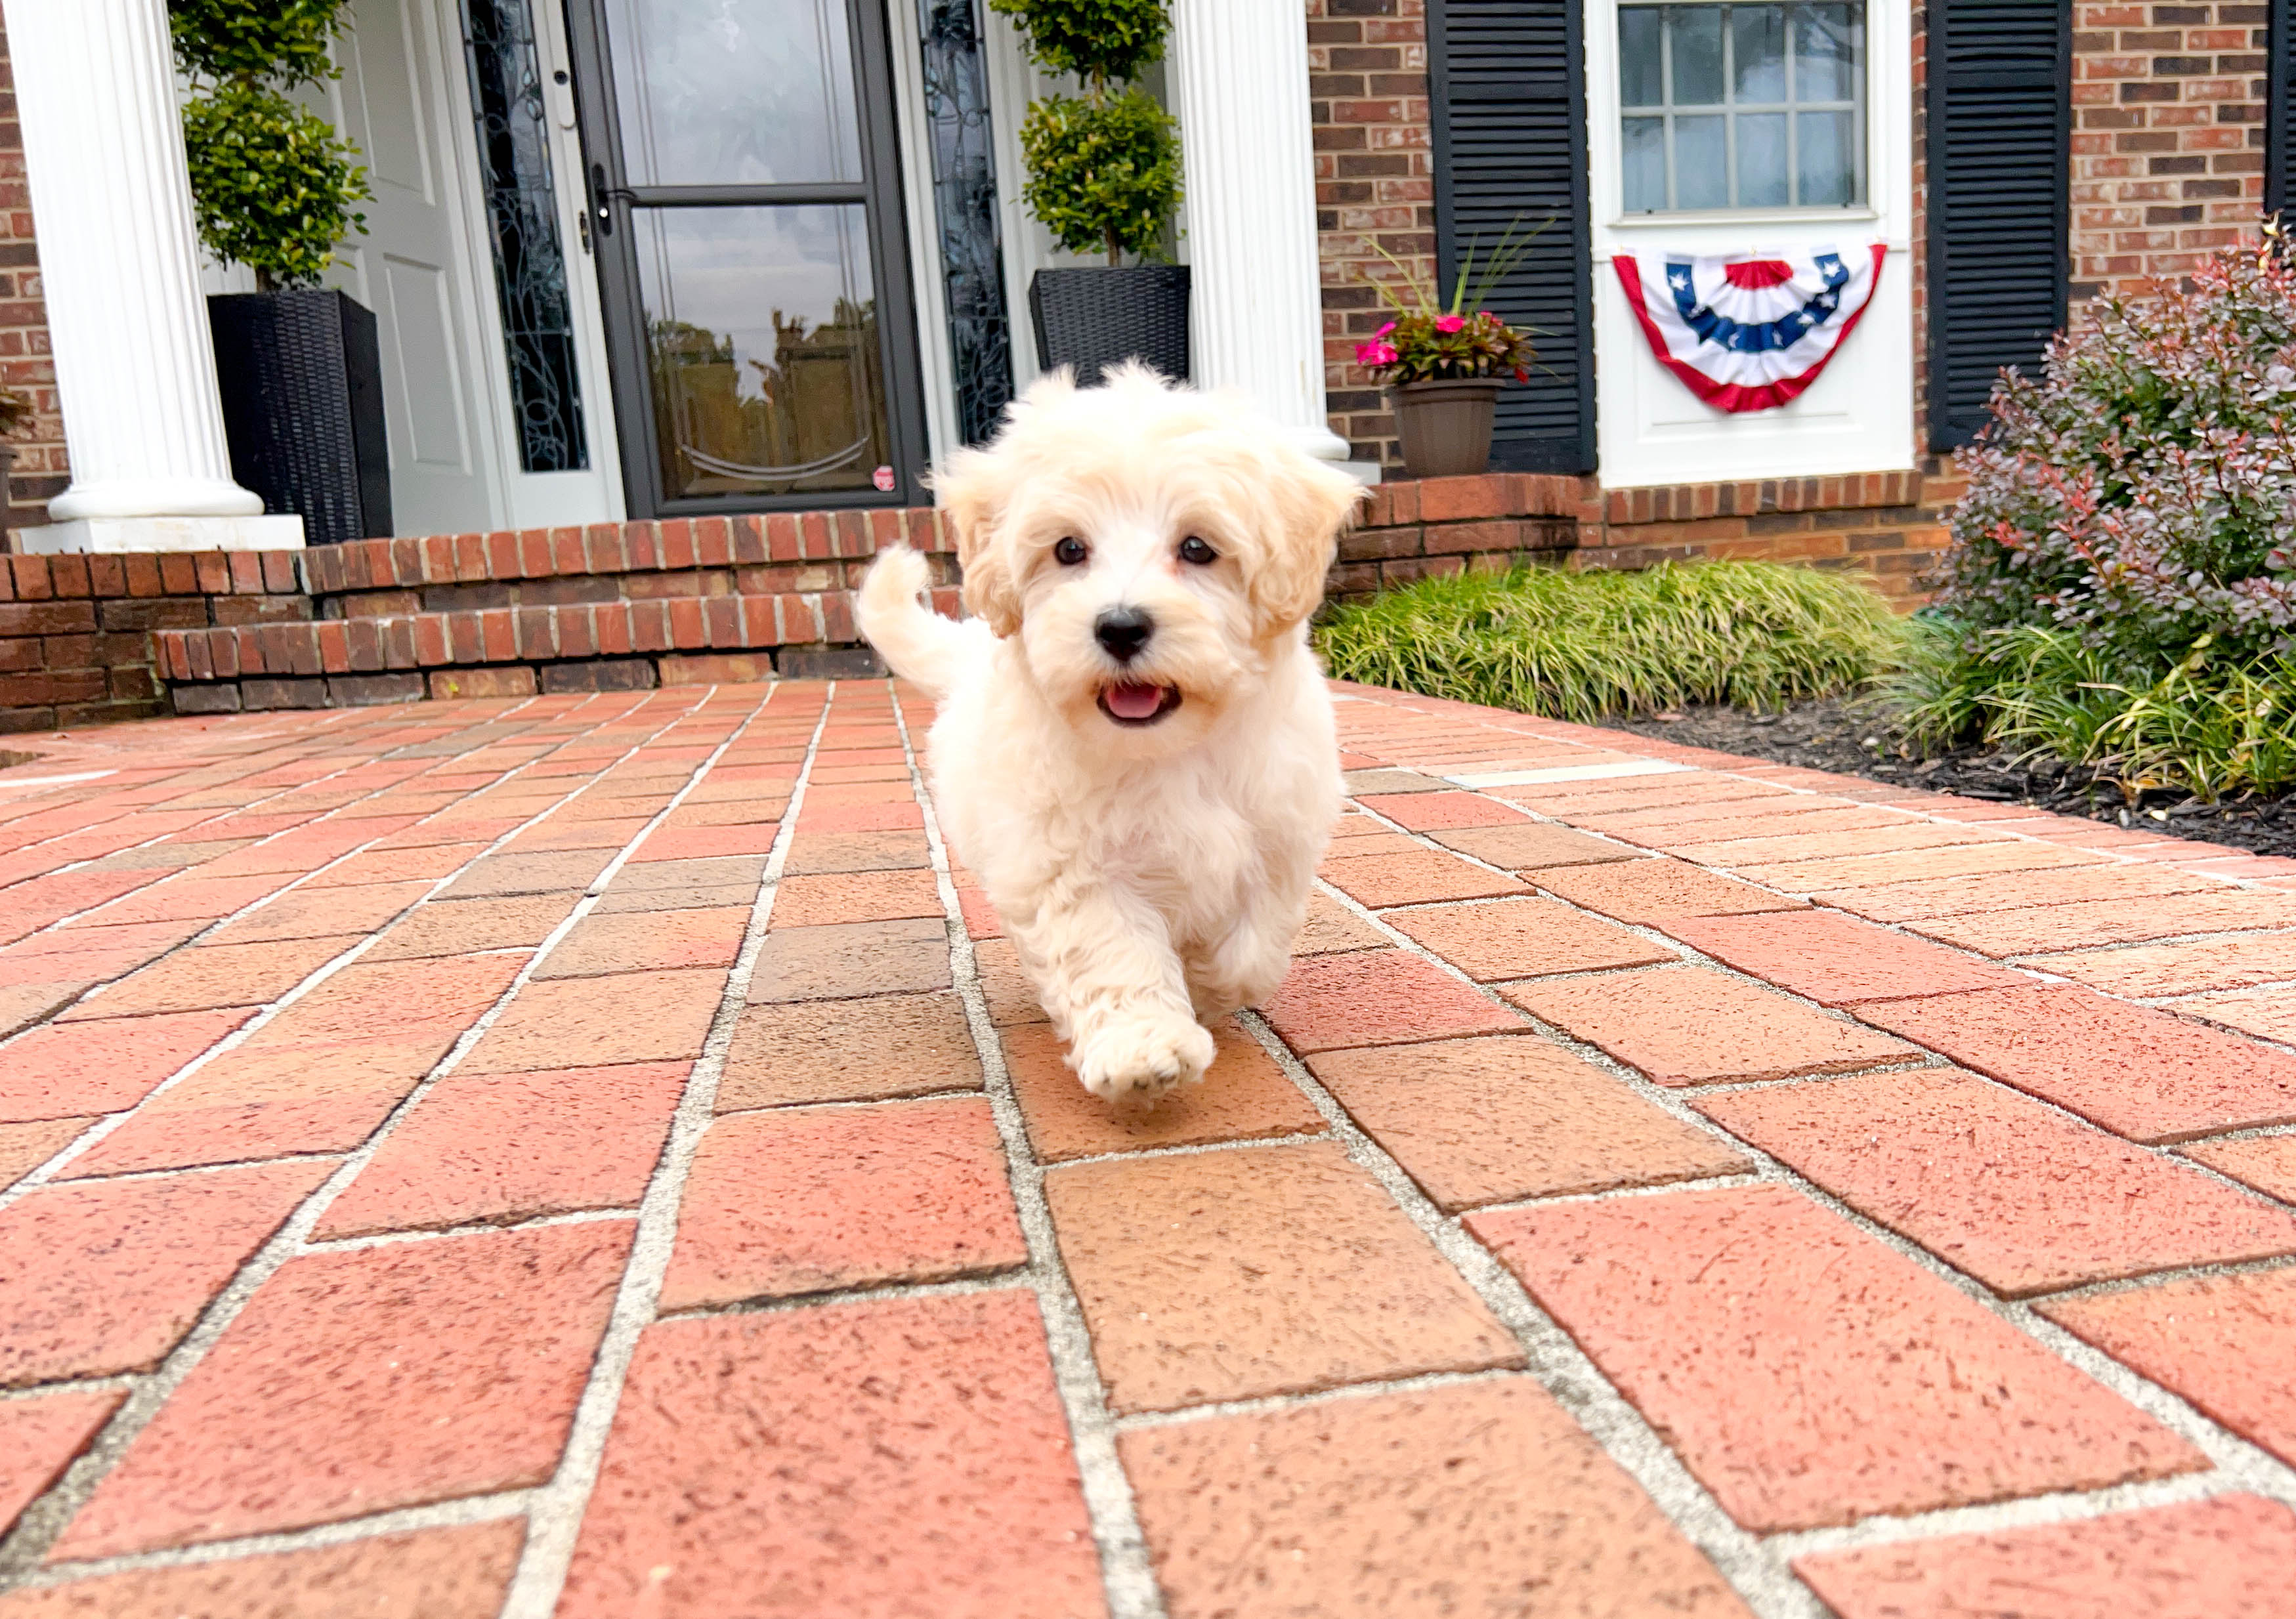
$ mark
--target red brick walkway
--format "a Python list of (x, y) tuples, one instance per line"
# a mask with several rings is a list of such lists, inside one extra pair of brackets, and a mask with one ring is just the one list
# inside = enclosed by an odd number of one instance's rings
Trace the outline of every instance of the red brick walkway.
[(2041, 1619), (2287, 1615), (2296, 1555), (2296, 863), (1390, 694), (1349, 691), (1341, 713), (1357, 797), (1285, 990), (1229, 1032), (1210, 1083), (1145, 1118), (1116, 1119), (1072, 1084), (986, 907), (947, 859), (912, 766), (929, 715), (884, 685), (787, 685), (155, 723), (47, 741), (0, 780), (0, 1619), (867, 1615), (2016, 1615)]

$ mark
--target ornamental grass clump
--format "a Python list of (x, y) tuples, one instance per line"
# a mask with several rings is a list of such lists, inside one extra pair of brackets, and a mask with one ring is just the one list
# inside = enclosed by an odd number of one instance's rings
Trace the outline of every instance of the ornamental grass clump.
[(343, 26), (342, 0), (169, 0), (169, 22), (176, 64), (193, 87), (182, 114), (196, 225), (204, 247), (218, 260), (249, 266), (261, 290), (314, 286), (334, 261), (333, 249), (345, 234), (365, 226), (355, 203), (373, 196), (357, 152), (325, 120), (290, 98), (288, 92), (340, 76), (330, 49)]
[(2232, 791), (2276, 789), (2296, 779), (2296, 270), (2270, 248), (2218, 254), (2182, 285), (2162, 285), (2144, 299), (2101, 298), (2085, 326), (2052, 344), (2039, 378), (2005, 375), (1991, 400), (1992, 421), (1962, 460), (1971, 487), (1956, 512), (1935, 617), (1893, 692), (1901, 728), (1927, 748), (1980, 742), (2094, 767), (2133, 798), (2160, 789), (2211, 800)]
[(1792, 699), (1833, 694), (1866, 683), (1895, 664), (1905, 634), (1902, 624), (1874, 591), (1851, 577), (1763, 562), (1711, 562), (1625, 573), (1536, 568), (1432, 578), (1338, 609), (1318, 632), (1318, 645), (1335, 677), (1582, 723), (1706, 702), (1773, 710)]

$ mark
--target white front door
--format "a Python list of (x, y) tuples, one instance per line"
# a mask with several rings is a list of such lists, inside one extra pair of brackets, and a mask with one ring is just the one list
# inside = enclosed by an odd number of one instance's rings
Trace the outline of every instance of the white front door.
[(345, 70), (333, 89), (337, 124), (362, 150), (373, 197), (363, 205), (367, 232), (345, 240), (332, 280), (375, 313), (378, 322), (390, 458), (394, 530), (404, 536), (497, 527), (506, 517), (493, 442), (478, 295), (486, 287), (475, 272), (463, 210), (469, 166), (461, 143), (449, 140), (447, 70), (461, 68), (458, 38), (449, 56), (431, 0), (352, 0), (339, 59)]

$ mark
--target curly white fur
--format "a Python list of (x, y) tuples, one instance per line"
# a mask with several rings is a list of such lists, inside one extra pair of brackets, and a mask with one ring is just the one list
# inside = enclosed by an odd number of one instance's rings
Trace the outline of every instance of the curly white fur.
[[(1214, 1046), (1202, 1024), (1265, 998), (1280, 982), (1341, 796), (1332, 707), (1304, 628), (1360, 487), (1228, 400), (1169, 386), (1144, 368), (1124, 367), (1103, 388), (1078, 390), (1062, 372), (1030, 388), (992, 446), (953, 455), (935, 482), (964, 568), (965, 623), (936, 617), (918, 601), (926, 569), (914, 552), (890, 551), (871, 570), (858, 601), (861, 629), (898, 672), (939, 699), (927, 769), (954, 849), (984, 885), (1086, 1088), (1103, 1099), (1150, 1099), (1202, 1076)], [(1095, 620), (1111, 608), (1144, 611), (1154, 629), (1131, 662), (1119, 661), (1095, 639)], [(1120, 724), (1103, 701), (1112, 687), (1162, 687), (1168, 710), (1150, 724)]]

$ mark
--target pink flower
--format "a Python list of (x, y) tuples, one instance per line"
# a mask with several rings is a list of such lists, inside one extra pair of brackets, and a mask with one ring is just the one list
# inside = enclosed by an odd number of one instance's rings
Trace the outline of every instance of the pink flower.
[(1465, 317), (1456, 315), (1447, 315), (1437, 318), (1433, 323), (1437, 331), (1446, 333), (1456, 333), (1464, 329), (1466, 323)]
[(1395, 364), (1399, 357), (1398, 350), (1390, 344), (1375, 339), (1359, 346), (1357, 351), (1358, 363), (1368, 367), (1375, 367)]
[(1374, 335), (1375, 338), (1384, 339), (1395, 331), (1397, 323), (1391, 320), (1379, 329)]

